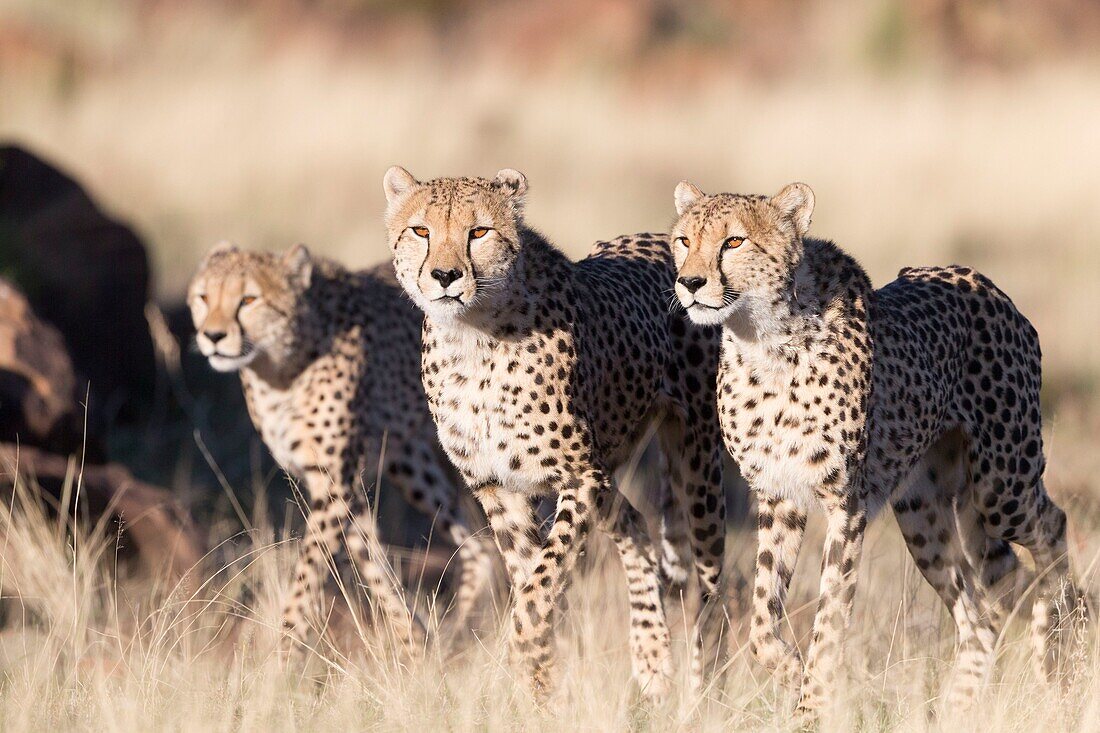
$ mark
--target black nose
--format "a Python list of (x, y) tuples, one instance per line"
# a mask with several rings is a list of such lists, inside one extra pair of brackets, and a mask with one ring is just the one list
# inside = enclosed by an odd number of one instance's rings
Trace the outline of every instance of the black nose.
[(707, 278), (699, 276), (691, 276), (689, 277), (682, 277), (678, 278), (678, 282), (690, 292), (694, 293), (707, 282)]
[(227, 333), (223, 331), (213, 332), (207, 331), (203, 333), (209, 340), (212, 344), (216, 344), (225, 337)]
[(438, 281), (443, 288), (446, 288), (461, 277), (462, 273), (457, 269), (444, 270), (436, 268), (431, 271), (431, 276)]

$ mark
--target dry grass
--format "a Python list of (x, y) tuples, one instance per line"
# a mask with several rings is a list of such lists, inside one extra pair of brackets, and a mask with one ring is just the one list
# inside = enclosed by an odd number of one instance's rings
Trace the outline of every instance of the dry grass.
[[(283, 666), (275, 650), (280, 595), (293, 559), (293, 545), (277, 542), (261, 518), (249, 532), (230, 538), (213, 554), (204, 586), (195, 593), (126, 575), (116, 562), (116, 543), (101, 532), (71, 531), (71, 521), (48, 518), (22, 487), (0, 515), (1, 571), (7, 621), (0, 643), (0, 730), (351, 730), (788, 730), (794, 700), (749, 661), (737, 617), (732, 619), (729, 664), (724, 677), (698, 702), (678, 696), (656, 708), (641, 702), (629, 679), (623, 582), (611, 550), (597, 542), (583, 579), (570, 591), (559, 660), (563, 686), (549, 712), (534, 710), (508, 671), (499, 628), (502, 619), (487, 610), (479, 631), (448, 653), (436, 648), (421, 662), (398, 658), (383, 632), (347, 623), (301, 665)], [(981, 727), (987, 730), (1095, 730), (1098, 725), (1095, 683), (1100, 672), (1095, 639), (1086, 637), (1076, 648), (1072, 678), (1065, 689), (1043, 685), (1031, 675), (1023, 622), (1015, 621), (1000, 641), (997, 672), (980, 715), (954, 710), (931, 721), (952, 655), (952, 634), (939, 602), (916, 573), (889, 518), (874, 524), (867, 546), (849, 646), (850, 672), (829, 726), (865, 730), (929, 730)], [(792, 592), (793, 632), (805, 641), (816, 580), (813, 559), (820, 548), (820, 528), (812, 524), (809, 542)], [(733, 534), (730, 562), (745, 570), (754, 546), (750, 534)], [(673, 603), (672, 616), (681, 668), (686, 637)], [(433, 592), (417, 596), (438, 625)]]

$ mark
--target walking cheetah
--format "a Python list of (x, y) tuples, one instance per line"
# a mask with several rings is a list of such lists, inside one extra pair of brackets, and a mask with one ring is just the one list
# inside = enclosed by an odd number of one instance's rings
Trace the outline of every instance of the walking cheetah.
[[(876, 291), (857, 262), (830, 242), (807, 238), (815, 197), (805, 184), (792, 184), (771, 198), (728, 194), (708, 195), (683, 181), (674, 192), (679, 218), (671, 230), (679, 300), (696, 324), (723, 326), (718, 406), (725, 444), (759, 499), (759, 538), (750, 647), (759, 661), (793, 685), (801, 681), (800, 709), (806, 714), (822, 706), (840, 661), (842, 635), (850, 615), (865, 522), (890, 501), (917, 566), (951, 612), (958, 629), (959, 652), (950, 701), (967, 701), (990, 673), (999, 614), (995, 588), (1018, 564), (1009, 542), (1028, 548), (1041, 572), (1034, 608), (1033, 636), (1043, 669), (1052, 670), (1057, 609), (1070, 588), (1065, 515), (1046, 494), (1039, 405), (1040, 355), (1037, 333), (1003, 293), (981, 274), (963, 267), (903, 269), (895, 281)], [(804, 673), (796, 650), (780, 639), (780, 617), (802, 538), (807, 509), (816, 501), (826, 513), (827, 529), (818, 607)]]
[[(513, 660), (523, 668), (538, 700), (544, 701), (550, 689), (553, 645), (552, 616), (592, 524), (600, 522), (617, 545), (627, 577), (631, 620), (630, 642), (634, 675), (647, 696), (660, 699), (668, 685), (670, 654), (656, 552), (638, 511), (615, 492), (611, 473), (630, 456), (654, 420), (671, 472), (672, 492), (686, 512), (693, 557), (704, 602), (717, 597), (725, 536), (720, 435), (714, 401), (718, 332), (687, 328), (682, 318), (669, 318), (666, 300), (653, 287), (672, 288), (674, 269), (663, 236), (644, 234), (596, 243), (590, 256), (575, 264), (524, 223), (522, 209), (528, 181), (521, 173), (505, 168), (494, 179), (444, 178), (419, 183), (408, 171), (395, 166), (385, 174), (386, 222), (398, 279), (424, 312), (423, 380), (442, 444), (485, 510), (513, 584)], [(545, 539), (540, 534), (532, 503), (544, 495), (557, 496), (556, 514)], [(694, 685), (702, 674), (705, 629), (696, 632), (692, 665)]]
[(283, 255), (243, 250), (225, 243), (209, 252), (191, 283), (188, 296), (200, 350), (216, 371), (239, 371), (251, 418), (279, 465), (306, 485), (310, 501), (305, 541), (283, 617), (289, 643), (307, 640), (307, 613), (320, 590), (328, 560), (344, 540), (375, 605), (405, 643), (420, 643), (423, 629), (408, 610), (378, 544), (374, 517), (355, 489), (361, 475), (373, 478), (379, 468), (415, 508), (433, 518), (435, 525), (457, 545), (462, 568), (453, 623), (462, 624), (489, 575), (488, 541), (473, 536), (458, 507), (459, 495), (444, 467), (419, 376), (420, 313), (405, 301), (388, 265), (363, 272), (350, 272), (331, 261), (312, 257), (304, 246), (296, 246)]

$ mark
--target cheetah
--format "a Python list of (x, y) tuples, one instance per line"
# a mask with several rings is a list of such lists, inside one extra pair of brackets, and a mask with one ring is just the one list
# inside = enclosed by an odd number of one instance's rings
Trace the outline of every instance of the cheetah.
[[(948, 695), (949, 704), (969, 702), (989, 675), (1001, 616), (998, 587), (1018, 566), (1012, 543), (1028, 548), (1041, 572), (1033, 610), (1033, 638), (1042, 672), (1054, 671), (1054, 630), (1071, 588), (1064, 514), (1045, 492), (1039, 396), (1041, 374), (1039, 339), (1030, 323), (989, 279), (967, 267), (905, 268), (895, 281), (876, 291), (859, 263), (831, 242), (807, 237), (815, 198), (806, 184), (791, 184), (772, 197), (726, 194), (706, 195), (686, 180), (675, 189), (677, 219), (669, 236), (678, 271), (675, 289), (680, 302), (696, 324), (723, 327), (717, 404), (725, 445), (759, 500), (758, 543), (750, 647), (756, 659), (790, 685), (800, 685), (799, 711), (812, 717), (823, 705), (840, 665), (842, 636), (849, 620), (866, 522), (890, 502), (912, 557), (948, 609), (957, 626), (958, 655)], [(816, 502), (828, 520), (818, 606), (804, 670), (797, 650), (780, 638), (780, 620), (809, 510)]]
[[(574, 263), (526, 224), (522, 214), (528, 179), (508, 168), (493, 178), (441, 178), (420, 183), (404, 168), (394, 167), (385, 174), (386, 225), (398, 279), (424, 314), (422, 378), (441, 443), (485, 511), (513, 586), (511, 655), (538, 702), (544, 703), (552, 689), (553, 614), (594, 523), (608, 533), (619, 551), (629, 587), (631, 669), (645, 696), (660, 700), (670, 684), (670, 648), (657, 552), (638, 510), (617, 493), (611, 474), (636, 450), (650, 425), (654, 426), (670, 469), (672, 503), (683, 511), (703, 604), (717, 605), (725, 535), (721, 442), (714, 399), (719, 337), (717, 330), (689, 329), (685, 319), (668, 317), (667, 298), (653, 294), (654, 283), (671, 290), (675, 270), (663, 235), (639, 234), (596, 243), (587, 259)], [(718, 627), (694, 619), (690, 682), (696, 688), (710, 662), (709, 632)], [(544, 538), (532, 506), (544, 496), (556, 497), (556, 512)]]
[(461, 575), (452, 623), (462, 625), (490, 575), (489, 540), (470, 535), (470, 523), (459, 509), (459, 494), (439, 450), (419, 375), (421, 314), (402, 297), (389, 265), (354, 273), (327, 259), (313, 257), (301, 244), (282, 254), (243, 250), (226, 242), (208, 252), (190, 286), (188, 296), (200, 350), (215, 370), (239, 372), (250, 416), (278, 464), (306, 486), (310, 502), (305, 540), (283, 616), (286, 643), (300, 650), (308, 638), (308, 615), (323, 585), (327, 561), (344, 542), (378, 611), (404, 643), (418, 647), (423, 641), (423, 626), (408, 610), (378, 543), (374, 517), (355, 489), (361, 476), (384, 475), (458, 547)]

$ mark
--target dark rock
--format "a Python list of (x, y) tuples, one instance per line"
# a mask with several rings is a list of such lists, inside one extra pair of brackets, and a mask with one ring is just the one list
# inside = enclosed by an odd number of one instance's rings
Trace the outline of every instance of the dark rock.
[(98, 461), (104, 458), (99, 426), (93, 422), (85, 429), (86, 417), (73, 368), (63, 340), (57, 330), (37, 317), (24, 296), (9, 282), (0, 277), (0, 440), (26, 446), (34, 446), (62, 454), (82, 454), (89, 460)]
[(64, 338), (78, 375), (90, 381), (93, 403), (112, 418), (131, 419), (140, 415), (142, 406), (151, 401), (156, 379), (155, 357), (144, 309), (149, 296), (150, 274), (145, 248), (132, 229), (106, 215), (71, 177), (17, 146), (0, 146), (0, 272), (17, 284), (26, 295), (36, 313), (56, 327)]

